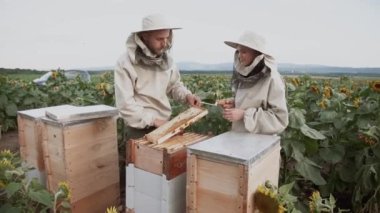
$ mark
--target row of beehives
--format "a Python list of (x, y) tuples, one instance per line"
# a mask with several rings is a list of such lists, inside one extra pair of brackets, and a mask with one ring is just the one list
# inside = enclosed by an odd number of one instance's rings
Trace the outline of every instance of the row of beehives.
[[(126, 178), (126, 206), (127, 212), (143, 213), (160, 212), (252, 212), (254, 207), (253, 198), (253, 193), (257, 186), (267, 180), (276, 183), (278, 179), (280, 145), (279, 137), (230, 132), (214, 137), (210, 137), (193, 133), (186, 133), (172, 137), (161, 144), (153, 144), (144, 139), (133, 140), (128, 143)], [(106, 113), (106, 117), (100, 114), (94, 119), (55, 121), (44, 116), (47, 108), (38, 109), (18, 112), (20, 150), (22, 158), (37, 169), (31, 171), (29, 175), (39, 178), (42, 183), (46, 183), (48, 189), (54, 192), (59, 181), (67, 181), (72, 191), (72, 212), (104, 212), (107, 207), (118, 205), (120, 193), (117, 145), (116, 114)]]
[[(72, 212), (105, 212), (106, 208), (112, 206), (118, 206), (120, 202), (119, 173), (117, 143), (117, 131), (116, 122), (117, 110), (108, 108), (101, 113), (94, 113), (90, 111), (92, 119), (66, 119), (63, 121), (50, 119), (45, 116), (47, 110), (57, 110), (60, 112), (75, 113), (76, 110), (72, 110), (73, 106), (64, 105), (60, 106), (43, 108), (23, 111), (18, 111), (18, 125), (20, 149), (21, 156), (27, 165), (34, 167), (34, 169), (28, 172), (29, 178), (36, 178), (52, 192), (56, 192), (59, 182), (66, 181), (71, 189), (71, 200)], [(85, 112), (88, 108), (81, 108), (81, 113)]]

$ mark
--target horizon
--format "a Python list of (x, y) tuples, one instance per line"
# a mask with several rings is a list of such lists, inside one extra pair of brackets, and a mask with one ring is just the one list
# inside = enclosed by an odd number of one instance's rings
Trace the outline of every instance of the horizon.
[[(203, 63), (187, 61), (180, 62), (176, 62), (177, 66), (182, 71), (212, 71), (210, 70), (219, 71), (228, 71), (231, 69), (212, 69), (208, 67), (219, 67), (230, 65), (232, 68), (233, 64), (232, 62), (212, 63), (214, 64), (208, 63)], [(380, 74), (380, 67), (350, 67), (332, 66), (320, 64), (307, 64), (285, 63), (278, 63), (278, 68), (284, 69), (288, 69), (290, 65), (295, 67), (293, 68), (302, 69), (308, 68), (315, 69), (332, 69), (337, 68), (335, 69), (358, 70), (364, 70), (362, 69), (374, 70)], [(75, 70), (94, 71), (98, 71), (113, 70), (113, 66), (98, 66), (94, 67), (90, 66), (83, 67), (77, 67), (66, 69), (59, 67), (51, 69), (47, 69), (25, 68), (18, 68), (0, 67), (0, 69), (4, 69), (13, 70), (18, 69), (23, 70), (23, 69), (27, 70), (44, 71), (48, 71), (60, 69), (65, 70)], [(190, 66), (188, 65), (199, 66), (205, 67), (202, 69), (192, 68), (190, 69), (188, 68), (184, 69), (179, 66)]]

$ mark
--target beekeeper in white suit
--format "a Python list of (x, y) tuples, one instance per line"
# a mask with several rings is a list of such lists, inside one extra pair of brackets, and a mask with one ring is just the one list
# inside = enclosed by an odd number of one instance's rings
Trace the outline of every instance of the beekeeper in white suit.
[(200, 106), (200, 99), (191, 93), (183, 84), (180, 79), (180, 73), (169, 53), (172, 44), (173, 30), (181, 29), (170, 24), (163, 15), (157, 14), (143, 17), (141, 29), (131, 33), (127, 40), (126, 45), (127, 51), (119, 58), (114, 72), (116, 105), (127, 126), (127, 138), (139, 138), (165, 123), (170, 117), (172, 111), (169, 101), (169, 97), (192, 106)]
[(234, 93), (234, 98), (222, 100), (218, 101), (223, 108), (223, 117), (232, 122), (232, 131), (247, 132), (262, 134), (276, 134), (282, 132), (288, 126), (288, 112), (286, 104), (285, 85), (280, 75), (277, 70), (277, 66), (274, 59), (267, 51), (265, 47), (265, 42), (264, 38), (254, 32), (246, 31), (235, 41), (225, 41), (225, 44), (235, 49), (234, 60), (234, 68), (231, 83), (232, 89)]

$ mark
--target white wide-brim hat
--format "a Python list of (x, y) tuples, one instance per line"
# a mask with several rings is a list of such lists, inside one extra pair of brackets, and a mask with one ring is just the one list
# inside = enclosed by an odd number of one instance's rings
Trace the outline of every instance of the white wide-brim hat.
[(158, 30), (171, 29), (169, 30), (182, 29), (179, 27), (173, 26), (166, 18), (164, 15), (160, 14), (151, 14), (153, 15), (149, 15), (143, 18), (142, 23), (141, 29), (135, 31), (132, 33), (137, 33), (141, 32)]
[(261, 36), (251, 31), (246, 31), (236, 40), (238, 41), (224, 41), (224, 43), (236, 49), (237, 45), (241, 45), (255, 50), (267, 55), (270, 55), (265, 47), (266, 43), (265, 39)]

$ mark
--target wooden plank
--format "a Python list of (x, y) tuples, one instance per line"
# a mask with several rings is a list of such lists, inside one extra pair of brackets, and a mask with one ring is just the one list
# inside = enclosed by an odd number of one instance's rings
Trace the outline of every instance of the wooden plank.
[(236, 212), (247, 212), (247, 204), (248, 178), (248, 166), (244, 165), (238, 165), (239, 167), (239, 189), (239, 193), (237, 196), (237, 204), (235, 213)]
[[(117, 144), (116, 140), (117, 140), (116, 136), (112, 136), (104, 139), (96, 140), (92, 141), (92, 143), (82, 143), (82, 141), (78, 141), (78, 145), (76, 147), (65, 149), (65, 158), (67, 165), (71, 167), (75, 167), (78, 163), (85, 162), (91, 163), (91, 161), (95, 161), (99, 158), (101, 158), (105, 155), (109, 155), (109, 157), (113, 159), (117, 159), (118, 152), (117, 151)], [(102, 165), (98, 165), (99, 167)], [(84, 169), (86, 168), (81, 168)]]
[(155, 149), (145, 145), (137, 144), (136, 144), (134, 148), (135, 157), (134, 162), (136, 168), (139, 168), (146, 171), (159, 175), (163, 174), (163, 150), (161, 149)]
[(177, 151), (177, 152), (169, 154), (165, 149), (164, 152), (164, 157), (163, 172), (168, 180), (170, 180), (179, 175), (185, 172), (186, 172), (186, 164), (187, 152), (186, 147), (182, 149)]
[(106, 209), (112, 206), (118, 207), (120, 203), (119, 185), (120, 184), (117, 183), (110, 185), (84, 198), (73, 203), (72, 204), (72, 212), (75, 213), (91, 212), (92, 213), (102, 213), (106, 212)]
[(210, 190), (208, 190), (201, 188), (202, 189), (197, 189), (197, 210), (193, 212), (200, 213), (235, 213), (236, 211), (237, 197), (235, 196), (221, 193)]
[(223, 162), (211, 161), (200, 158), (197, 158), (198, 175), (197, 198), (197, 208), (198, 212), (236, 212), (236, 207), (238, 206), (239, 184), (239, 166), (228, 162)]
[(51, 188), (52, 178), (52, 174), (50, 162), (48, 148), (47, 130), (46, 126), (44, 125), (42, 126), (43, 130), (42, 141), (43, 153), (44, 163), (46, 174), (46, 181), (47, 181), (46, 185), (48, 190), (52, 192), (52, 186)]
[(195, 122), (203, 117), (208, 113), (207, 109), (204, 109), (192, 107), (178, 115), (174, 118), (145, 136), (145, 138), (149, 141), (153, 143), (158, 144), (162, 143), (171, 137), (183, 131), (186, 127)]
[(110, 166), (109, 167), (105, 167), (100, 170), (94, 171), (91, 172), (93, 178), (89, 178), (89, 175), (85, 175), (81, 176), (80, 175), (74, 176), (68, 176), (68, 182), (72, 189), (72, 201), (75, 202), (81, 199), (91, 195), (102, 188), (110, 184), (119, 183), (119, 167)]
[(197, 180), (198, 182), (197, 173), (197, 160), (195, 155), (189, 153), (187, 159), (187, 164), (189, 169), (187, 171), (186, 195), (186, 208), (188, 213), (193, 213), (197, 212), (197, 204), (196, 200), (197, 194)]
[(185, 172), (186, 170), (186, 148), (187, 146), (208, 138), (208, 136), (191, 133), (186, 133), (182, 135), (177, 135), (171, 138), (167, 141), (161, 144), (154, 144), (144, 139), (132, 140), (128, 141), (127, 156), (127, 163), (134, 163), (135, 167), (158, 175), (165, 174), (168, 179), (169, 180)]
[(105, 141), (110, 140), (110, 137), (114, 137), (115, 144), (117, 144), (117, 136), (116, 117), (111, 118), (103, 118), (91, 120), (74, 125), (66, 126), (64, 128), (64, 143), (65, 149), (69, 149), (76, 148), (80, 149), (81, 144), (89, 143), (93, 143), (93, 141), (98, 141), (102, 140)]
[(25, 160), (26, 158), (27, 153), (25, 139), (25, 130), (24, 132), (25, 127), (24, 120), (20, 115), (17, 116), (18, 130), (18, 137), (20, 148), (20, 153), (21, 159)]
[[(70, 161), (66, 160), (67, 168), (67, 173), (71, 179), (82, 178), (86, 178), (93, 179), (93, 176), (98, 173), (105, 172), (104, 170), (110, 167), (113, 167), (114, 169), (118, 168), (118, 161), (117, 154), (110, 152), (106, 152), (102, 154), (98, 154), (95, 159), (95, 157), (89, 158), (83, 158), (83, 160), (79, 161)], [(118, 178), (118, 174), (115, 173), (114, 176)]]
[(131, 163), (135, 163), (135, 149), (136, 149), (135, 145), (137, 141), (138, 140), (131, 139), (130, 140), (125, 143), (127, 143), (126, 146), (126, 166)]
[(64, 159), (64, 153), (63, 144), (59, 142), (63, 137), (60, 128), (43, 125), (42, 130), (43, 135), (42, 136), (43, 149), (44, 163), (46, 171), (47, 179), (47, 186), (50, 192), (55, 192), (57, 189), (59, 181), (63, 181), (67, 179), (66, 175)]
[(176, 152), (176, 151), (187, 147), (188, 146), (201, 141), (209, 138), (209, 136), (205, 135), (201, 135), (199, 134), (186, 132), (186, 133), (174, 136), (163, 143), (159, 144), (154, 144), (150, 147), (166, 149), (167, 149), (169, 153), (171, 153)]
[(28, 163), (28, 165), (32, 166), (36, 168), (40, 171), (44, 171), (44, 166), (42, 150), (42, 137), (41, 122), (38, 120), (33, 120), (19, 116), (19, 133), (20, 151), (22, 159)]

